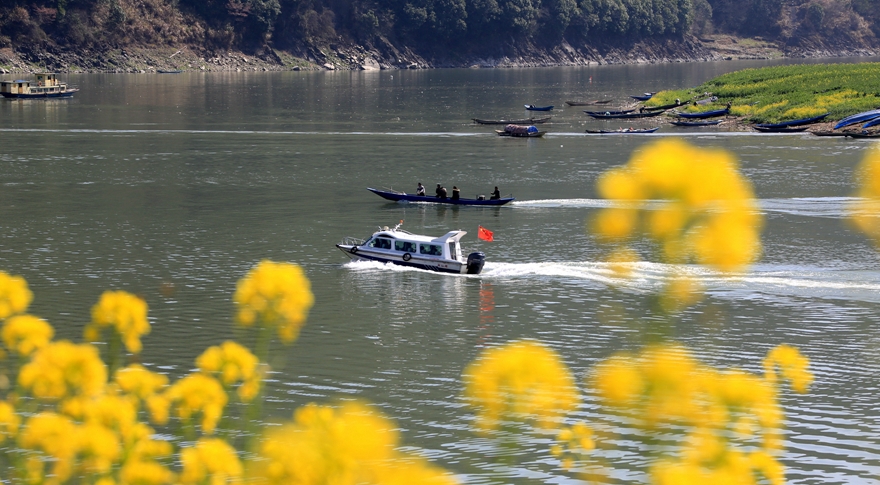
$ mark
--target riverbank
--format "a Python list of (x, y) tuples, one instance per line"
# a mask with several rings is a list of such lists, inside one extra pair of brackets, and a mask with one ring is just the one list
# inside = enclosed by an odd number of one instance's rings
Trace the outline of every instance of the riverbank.
[(388, 43), (370, 47), (335, 44), (323, 48), (307, 46), (296, 52), (265, 49), (250, 54), (236, 51), (210, 52), (198, 47), (134, 47), (101, 51), (15, 51), (10, 48), (0, 49), (0, 74), (52, 71), (80, 73), (87, 72), (144, 73), (171, 70), (224, 72), (306, 70), (367, 70), (457, 68), (501, 68), (697, 62), (750, 59), (854, 57), (880, 55), (880, 49), (869, 46), (811, 44), (809, 48), (783, 45), (760, 38), (741, 38), (728, 35), (715, 35), (680, 39), (655, 39), (628, 45), (606, 44), (575, 46), (564, 43), (546, 51), (533, 46), (524, 46), (518, 50), (502, 49), (494, 56), (477, 53), (465, 53), (455, 58), (427, 58), (407, 48), (401, 49)]

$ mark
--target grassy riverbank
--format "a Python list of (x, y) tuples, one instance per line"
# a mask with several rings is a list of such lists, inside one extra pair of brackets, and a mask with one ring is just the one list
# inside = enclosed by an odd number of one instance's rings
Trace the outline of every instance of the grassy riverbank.
[(690, 106), (679, 111), (705, 111), (731, 103), (731, 114), (740, 117), (744, 122), (770, 123), (810, 117), (830, 113), (828, 120), (838, 120), (852, 114), (880, 107), (880, 63), (861, 63), (853, 64), (792, 65), (743, 70), (723, 75), (690, 89), (663, 91), (653, 97), (647, 106), (657, 106), (675, 102), (676, 98), (686, 101), (702, 99), (710, 95), (719, 97), (713, 104), (704, 106)]

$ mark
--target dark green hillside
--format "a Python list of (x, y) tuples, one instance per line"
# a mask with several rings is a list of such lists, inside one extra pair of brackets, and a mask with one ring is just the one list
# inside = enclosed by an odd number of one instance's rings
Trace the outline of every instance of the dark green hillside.
[(667, 47), (669, 52), (644, 54), (648, 58), (668, 58), (687, 44), (687, 39), (721, 33), (760, 37), (782, 49), (849, 50), (876, 47), (880, 27), (880, 14), (875, 0), (613, 0), (5, 0), (0, 3), (0, 47), (26, 53), (33, 59), (43, 52), (104, 52), (127, 47), (192, 47), (210, 55), (232, 50), (255, 53), (277, 50), (316, 60), (343, 46), (370, 49), (389, 59), (404, 52), (432, 61), (434, 65), (463, 64), (474, 58), (512, 56), (539, 58), (542, 53), (578, 50), (622, 48), (633, 49), (646, 39)]

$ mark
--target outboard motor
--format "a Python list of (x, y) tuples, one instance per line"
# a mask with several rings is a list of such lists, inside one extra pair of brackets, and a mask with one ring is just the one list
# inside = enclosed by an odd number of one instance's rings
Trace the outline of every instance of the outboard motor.
[(466, 266), (467, 274), (479, 274), (484, 266), (485, 258), (485, 254), (482, 252), (475, 252), (468, 255), (467, 262)]

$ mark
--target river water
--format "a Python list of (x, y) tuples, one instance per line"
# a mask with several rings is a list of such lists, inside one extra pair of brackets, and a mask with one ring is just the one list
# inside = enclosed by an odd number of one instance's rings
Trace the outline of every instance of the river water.
[[(794, 135), (735, 134), (724, 128), (691, 131), (665, 126), (654, 136), (586, 136), (583, 130), (624, 125), (588, 120), (581, 107), (564, 107), (563, 100), (610, 98), (622, 103), (631, 94), (696, 85), (724, 72), (767, 63), (720, 63), (493, 70), (70, 75), (83, 90), (70, 100), (0, 101), (0, 269), (26, 277), (36, 296), (31, 311), (55, 324), (59, 338), (79, 339), (91, 306), (105, 289), (122, 289), (142, 295), (148, 301), (153, 332), (144, 339), (143, 363), (176, 377), (187, 373), (201, 350), (231, 337), (232, 294), (237, 280), (262, 258), (300, 263), (310, 277), (317, 302), (296, 345), (275, 350), (268, 411), (272, 419), (285, 418), (304, 403), (356, 397), (373, 402), (401, 426), (404, 444), (457, 474), (464, 483), (574, 483), (546, 453), (546, 439), (528, 439), (509, 467), (497, 468), (492, 445), (470, 431), (471, 416), (460, 401), (462, 369), (487, 346), (522, 338), (539, 339), (559, 352), (581, 383), (595, 364), (618, 350), (638, 348), (658, 318), (650, 302), (667, 267), (643, 262), (630, 283), (611, 285), (600, 248), (584, 224), (603, 204), (593, 189), (599, 173), (626, 162), (635, 148), (659, 137), (680, 136), (697, 145), (733, 151), (756, 190), (765, 218), (763, 259), (746, 273), (727, 279), (697, 267), (687, 269), (707, 287), (705, 299), (674, 318), (671, 333), (709, 364), (759, 371), (762, 355), (781, 342), (796, 345), (809, 357), (817, 380), (807, 395), (785, 394), (787, 479), (791, 483), (880, 483), (880, 413), (877, 402), (880, 367), (880, 256), (868, 240), (845, 223), (845, 204), (854, 190), (853, 170), (870, 145), (867, 141)], [(455, 276), (351, 262), (333, 246), (345, 236), (362, 236), (402, 220), (409, 231), (438, 236), (452, 229), (465, 229), (464, 251), (484, 250), (488, 263), (480, 276)], [(463, 197), (489, 193), (495, 185), (518, 200), (502, 208), (460, 208), (388, 203), (365, 190), (366, 186), (413, 190), (417, 182), (461, 187)], [(557, 105), (543, 139), (511, 139), (494, 136), (492, 127), (471, 124), (470, 118), (527, 117), (522, 104)], [(620, 482), (642, 482), (643, 460), (638, 448), (622, 443), (612, 462)], [(592, 420), (602, 412), (588, 400), (573, 418)], [(494, 243), (476, 239), (479, 224), (495, 232)]]

